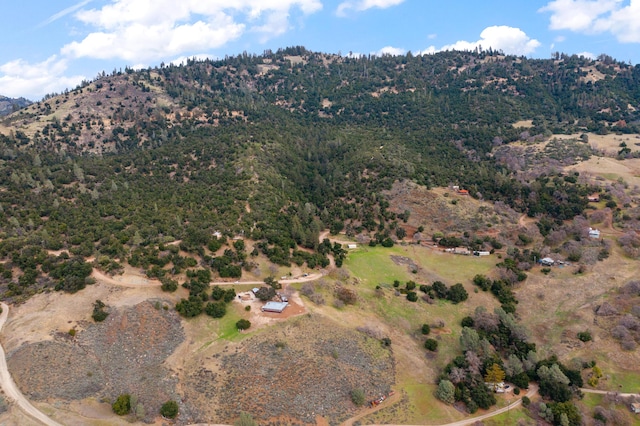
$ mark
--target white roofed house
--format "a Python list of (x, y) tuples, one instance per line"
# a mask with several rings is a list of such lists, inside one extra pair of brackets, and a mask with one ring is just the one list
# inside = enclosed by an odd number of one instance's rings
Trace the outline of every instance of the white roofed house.
[(600, 231), (596, 229), (590, 228), (588, 234), (590, 238), (599, 239), (600, 237)]

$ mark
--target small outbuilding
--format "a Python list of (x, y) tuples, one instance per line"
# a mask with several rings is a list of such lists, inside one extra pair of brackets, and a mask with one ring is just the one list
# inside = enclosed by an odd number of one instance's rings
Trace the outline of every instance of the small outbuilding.
[(348, 245), (347, 243), (347, 248), (349, 249), (353, 249), (357, 248), (357, 245), (354, 243), (349, 243)]
[(599, 239), (600, 237), (600, 231), (596, 229), (590, 228), (589, 227), (589, 232), (588, 234), (590, 238)]
[(269, 312), (282, 313), (284, 309), (288, 306), (288, 302), (277, 302), (269, 301), (260, 309), (264, 312)]
[(640, 412), (640, 403), (635, 402), (637, 403), (631, 403), (631, 411), (634, 413), (639, 414)]
[(540, 264), (544, 266), (552, 266), (556, 263), (555, 262), (552, 258), (546, 257), (539, 260)]

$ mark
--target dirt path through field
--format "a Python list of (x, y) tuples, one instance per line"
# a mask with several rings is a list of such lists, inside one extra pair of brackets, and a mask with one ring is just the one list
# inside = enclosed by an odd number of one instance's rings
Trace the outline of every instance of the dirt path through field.
[(388, 398), (382, 403), (374, 407), (368, 408), (362, 411), (357, 415), (347, 420), (340, 425), (342, 426), (352, 426), (356, 422), (368, 415), (390, 406), (400, 401), (402, 396), (398, 393), (396, 393)]
[(621, 397), (640, 397), (640, 394), (636, 393), (622, 393), (614, 391), (598, 390), (593, 389), (581, 388), (580, 390), (584, 393), (600, 394), (605, 395), (611, 394), (613, 395), (617, 395)]
[[(16, 402), (17, 404), (25, 413), (46, 425), (51, 426), (63, 426), (51, 419), (31, 404), (20, 391), (15, 384), (8, 370), (4, 350), (0, 344), (0, 385), (7, 397)], [(5, 303), (1, 303), (2, 309), (2, 313), (0, 316), (0, 332), (7, 319), (9, 311), (9, 307)]]
[[(506, 407), (478, 416), (446, 424), (440, 425), (438, 426), (465, 426), (472, 425), (480, 421), (508, 412), (510, 409), (519, 407), (522, 403), (522, 398), (517, 399), (519, 400), (509, 403)], [(538, 386), (535, 384), (531, 384), (526, 396), (531, 398), (538, 394)], [(351, 426), (355, 421), (359, 420), (362, 416), (358, 415), (342, 423), (342, 426)], [(410, 426), (408, 425), (396, 425), (389, 424), (385, 425), (371, 425), (374, 426)], [(382, 405), (375, 408), (380, 409), (385, 407)], [(373, 408), (371, 412), (378, 411)], [(370, 412), (366, 412), (365, 414), (370, 414)]]

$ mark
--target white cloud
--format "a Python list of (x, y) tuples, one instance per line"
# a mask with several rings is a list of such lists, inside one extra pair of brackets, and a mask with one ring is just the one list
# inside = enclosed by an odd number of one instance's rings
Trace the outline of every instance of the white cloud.
[(194, 59), (200, 61), (208, 59), (216, 59), (216, 57), (211, 57), (213, 56), (205, 53), (204, 53), (199, 54), (186, 56), (181, 56), (174, 59), (169, 62), (171, 64), (177, 66), (181, 65), (185, 65), (188, 61), (189, 60)]
[(396, 56), (405, 55), (406, 51), (406, 49), (389, 46), (387, 46), (382, 48), (376, 52), (372, 52), (373, 55), (378, 56), (382, 56), (387, 55)]
[(423, 50), (420, 50), (414, 53), (418, 56), (421, 55), (435, 54), (439, 51), (436, 47), (432, 45), (427, 48)]
[(86, 57), (102, 59), (119, 58), (135, 62), (164, 59), (195, 51), (205, 51), (218, 48), (238, 38), (248, 30), (259, 34), (262, 42), (279, 35), (290, 29), (289, 19), (291, 11), (296, 9), (306, 16), (323, 8), (320, 0), (181, 0), (112, 0), (112, 2), (99, 9), (84, 10), (77, 13), (76, 18), (91, 28), (91, 32), (80, 41), (75, 41), (63, 47), (62, 54), (74, 57)]
[(404, 0), (346, 0), (339, 5), (336, 11), (336, 15), (342, 17), (346, 16), (348, 11), (351, 10), (358, 12), (361, 12), (372, 8), (376, 8), (385, 9), (394, 6), (396, 6), (404, 2)]
[(616, 37), (618, 41), (628, 43), (640, 43), (640, 0), (555, 0), (550, 2), (538, 11), (551, 13), (549, 28), (553, 30), (567, 30), (589, 34), (610, 33)]
[(434, 45), (418, 53), (421, 54), (432, 54), (441, 51), (453, 50), (470, 51), (480, 47), (485, 50), (491, 48), (494, 50), (501, 50), (507, 54), (526, 55), (533, 53), (540, 44), (538, 40), (532, 39), (524, 32), (518, 28), (506, 26), (492, 26), (484, 29), (480, 35), (480, 40), (471, 42), (467, 41), (458, 41), (452, 44), (446, 45), (436, 50)]
[(596, 55), (590, 52), (587, 51), (583, 52), (577, 53), (577, 56), (582, 57), (588, 58), (589, 59), (594, 60), (596, 59)]
[(55, 92), (60, 94), (65, 88), (75, 87), (87, 78), (81, 75), (71, 76), (65, 76), (64, 74), (67, 70), (67, 61), (54, 55), (44, 61), (39, 63), (31, 64), (21, 59), (16, 60), (0, 65), (0, 93), (7, 96), (14, 97), (25, 97), (34, 100), (40, 99), (46, 94)]

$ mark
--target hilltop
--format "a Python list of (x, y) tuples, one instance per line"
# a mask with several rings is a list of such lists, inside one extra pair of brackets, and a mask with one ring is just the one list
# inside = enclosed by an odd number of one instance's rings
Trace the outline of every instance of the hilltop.
[(15, 99), (0, 95), (0, 116), (4, 116), (12, 113), (31, 104), (31, 101), (24, 98), (19, 98)]

